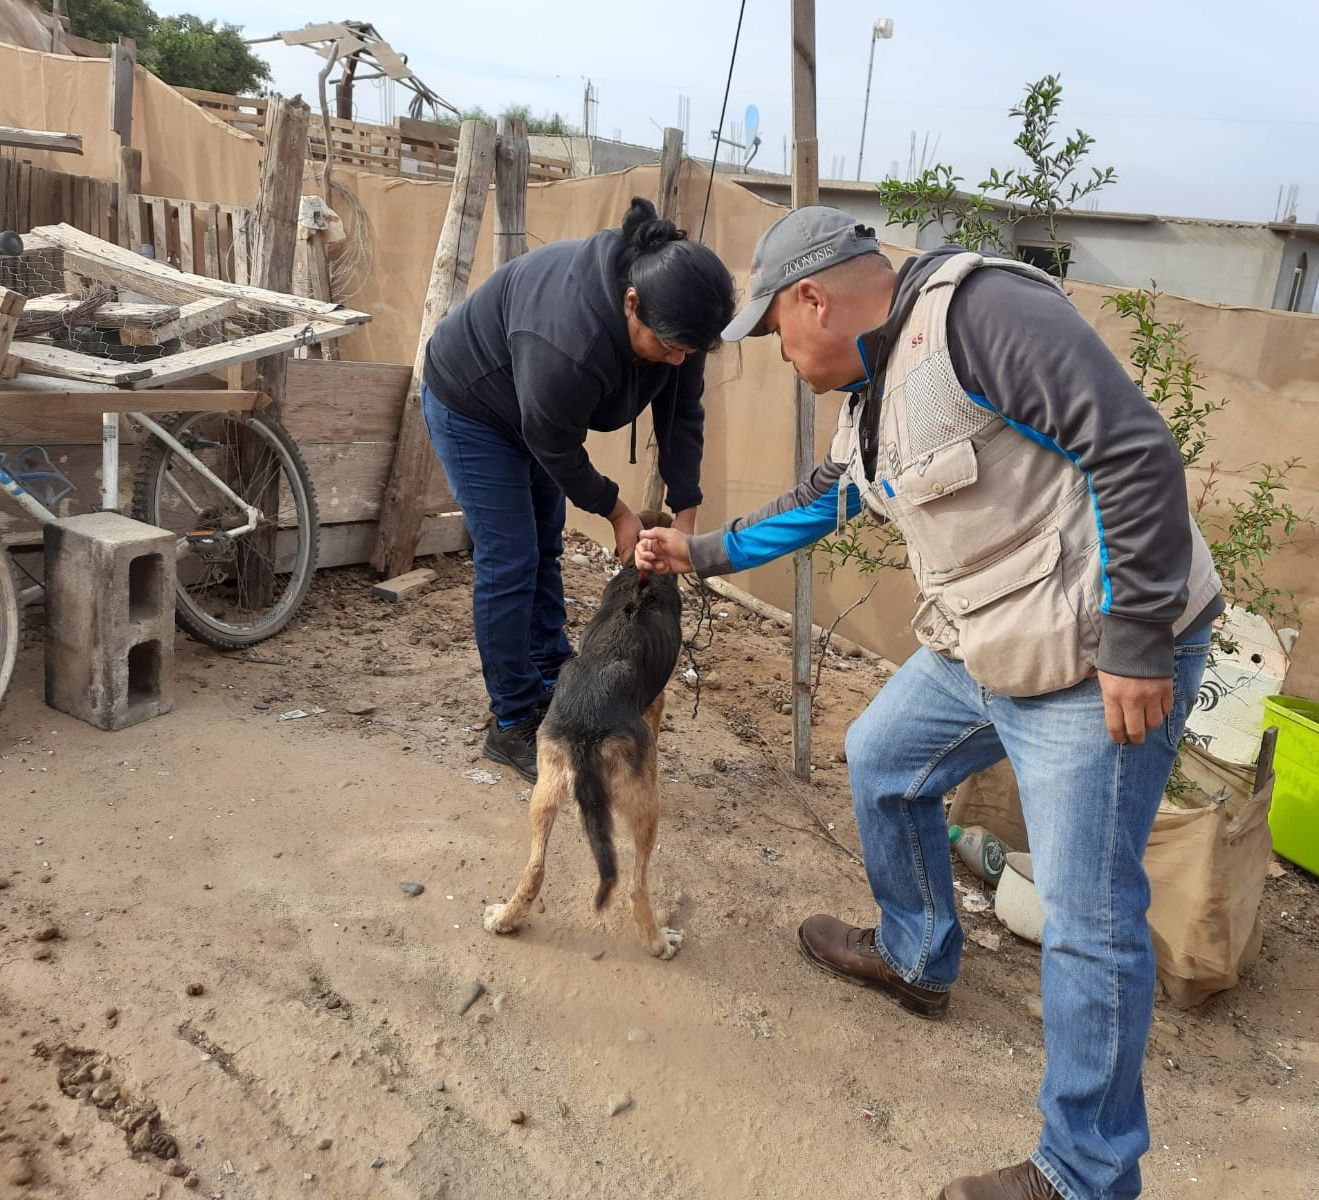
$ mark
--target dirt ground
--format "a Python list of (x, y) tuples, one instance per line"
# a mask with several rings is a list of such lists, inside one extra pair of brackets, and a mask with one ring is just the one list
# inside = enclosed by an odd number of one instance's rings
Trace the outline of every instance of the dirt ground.
[[(438, 584), (399, 606), (371, 599), (365, 570), (324, 572), (293, 627), (246, 656), (224, 656), (179, 638), (175, 712), (119, 734), (103, 734), (43, 706), (38, 630), (32, 631), (0, 728), (0, 1196), (121, 1200), (197, 1195), (227, 1200), (536, 1197), (931, 1199), (952, 1175), (1017, 1160), (1033, 1147), (1042, 1052), (1037, 949), (1010, 936), (990, 913), (968, 915), (965, 965), (948, 1021), (928, 1024), (809, 968), (796, 953), (795, 926), (816, 910), (871, 922), (874, 909), (859, 866), (813, 830), (809, 805), (849, 847), (856, 840), (841, 752), (846, 723), (883, 681), (874, 663), (831, 656), (824, 672), (813, 781), (801, 786), (789, 776), (788, 639), (762, 619), (718, 600), (699, 714), (681, 672), (671, 685), (661, 761), (666, 807), (652, 881), (661, 923), (685, 929), (686, 943), (671, 963), (647, 958), (620, 907), (602, 925), (589, 914), (594, 872), (578, 823), (566, 814), (553, 839), (543, 909), (517, 937), (495, 939), (480, 927), (485, 904), (508, 897), (528, 850), (527, 788), (508, 773), (490, 783), (479, 750), (486, 707), (468, 619), (469, 561), (437, 559)], [(1267, 883), (1265, 951), (1239, 988), (1187, 1013), (1160, 1004), (1145, 1073), (1154, 1144), (1144, 1166), (1149, 1198), (1301, 1198), (1319, 1191), (1319, 883), (1289, 866)], [(575, 622), (587, 616), (608, 571), (598, 551), (576, 538), (566, 574)], [(486, 991), (462, 1012), (476, 980)]]

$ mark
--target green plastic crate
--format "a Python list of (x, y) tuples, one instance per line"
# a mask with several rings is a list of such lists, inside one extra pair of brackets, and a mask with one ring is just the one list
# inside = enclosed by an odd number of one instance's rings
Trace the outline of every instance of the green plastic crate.
[(1264, 699), (1264, 726), (1276, 725), (1279, 730), (1274, 760), (1275, 782), (1269, 819), (1274, 847), (1277, 853), (1315, 874), (1319, 874), (1319, 702), (1294, 697), (1274, 695)]

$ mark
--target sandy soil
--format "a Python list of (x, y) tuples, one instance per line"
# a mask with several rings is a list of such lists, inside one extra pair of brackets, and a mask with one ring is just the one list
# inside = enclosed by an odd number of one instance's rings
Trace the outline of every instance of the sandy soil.
[[(526, 788), (510, 774), (489, 783), (479, 753), (485, 702), (467, 620), (469, 562), (446, 558), (432, 590), (396, 607), (371, 599), (363, 570), (325, 572), (292, 629), (245, 657), (226, 657), (179, 639), (174, 713), (109, 736), (43, 706), (35, 629), (0, 722), (0, 1197), (130, 1200), (171, 1196), (385, 1198), (932, 1198), (953, 1174), (1016, 1160), (1034, 1145), (1034, 1094), (1042, 1066), (1037, 950), (1006, 933), (990, 913), (965, 916), (970, 940), (949, 1021), (929, 1025), (808, 968), (795, 950), (795, 926), (813, 911), (874, 920), (861, 869), (812, 829), (809, 804), (848, 846), (856, 841), (840, 748), (847, 721), (883, 681), (873, 664), (832, 656), (825, 670), (814, 777), (807, 787), (788, 776), (787, 641), (772, 625), (719, 601), (699, 715), (681, 677), (672, 684), (662, 757), (666, 810), (652, 881), (661, 922), (686, 930), (684, 949), (668, 964), (647, 958), (621, 908), (602, 925), (589, 915), (593, 867), (576, 821), (561, 820), (553, 842), (543, 910), (518, 937), (497, 939), (480, 928), (484, 904), (506, 897), (526, 858)], [(1319, 885), (1290, 867), (1268, 882), (1266, 950), (1241, 987), (1188, 1013), (1160, 1005), (1146, 1072), (1155, 1147), (1145, 1163), (1150, 1198), (1298, 1198), (1319, 1193)], [(607, 576), (598, 555), (578, 540), (567, 576), (574, 614), (587, 615)], [(486, 991), (463, 1013), (475, 980)]]

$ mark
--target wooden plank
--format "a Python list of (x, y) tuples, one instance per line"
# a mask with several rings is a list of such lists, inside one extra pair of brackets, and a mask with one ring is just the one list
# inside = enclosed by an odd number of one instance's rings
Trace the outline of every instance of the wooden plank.
[(195, 206), (189, 202), (180, 202), (177, 207), (178, 213), (178, 228), (180, 263), (182, 271), (186, 273), (198, 273), (195, 251)]
[(41, 343), (39, 342), (13, 342), (12, 353), (21, 360), (24, 368), (32, 373), (104, 384), (108, 386), (119, 386), (147, 379), (152, 373), (152, 367), (136, 364), (115, 362)]
[(390, 442), (396, 437), (411, 375), (410, 368), (402, 365), (308, 359), (289, 361), (281, 420), (290, 434), (301, 446), (320, 443), (363, 441)]
[(259, 198), (250, 227), (251, 279), (273, 291), (284, 293), (292, 291), (292, 277), (302, 185), (302, 166), (306, 159), (310, 109), (297, 99), (273, 104), (268, 110), (267, 138)]
[(136, 48), (132, 40), (120, 37), (117, 45), (112, 47), (110, 56), (111, 62), (109, 75), (110, 97), (110, 128), (118, 135), (121, 146), (130, 146), (132, 142), (134, 71), (136, 60)]
[(61, 153), (83, 154), (83, 140), (81, 136), (73, 133), (26, 129), (14, 127), (0, 126), (0, 146), (42, 150)]
[[(321, 524), (316, 568), (320, 569), (368, 562), (376, 538), (376, 521)], [(469, 550), (471, 545), (462, 514), (457, 510), (423, 517), (415, 554), (425, 556)], [(280, 569), (287, 570), (294, 550), (294, 534), (282, 531), (277, 540)]]
[[(393, 442), (314, 443), (302, 448), (316, 490), (322, 523), (379, 519), (395, 448)], [(419, 506), (423, 515), (456, 510), (457, 506), (441, 470), (433, 472), (425, 490), (419, 497)]]
[(131, 195), (127, 198), (128, 208), (128, 225), (129, 243), (127, 249), (135, 255), (139, 255), (141, 249), (146, 243), (144, 214), (146, 206), (145, 200), (140, 195)]
[(195, 103), (217, 105), (225, 107), (240, 107), (253, 109), (258, 114), (264, 114), (268, 101), (261, 97), (238, 97), (230, 94), (183, 87), (177, 87), (176, 91)]
[(410, 79), (414, 77), (414, 73), (388, 43), (379, 41), (371, 45), (369, 52), (381, 66), (387, 77), (392, 80), (399, 81)]
[(494, 169), (494, 129), (480, 122), (468, 121), (462, 125), (458, 170), (442, 230), (438, 242), (422, 314), (407, 402), (403, 409), (395, 454), (382, 511), (378, 543), (371, 561), (376, 570), (387, 576), (399, 575), (411, 566), (421, 513), (418, 500), (435, 474), (439, 474), (417, 401), (429, 340), (440, 318), (466, 295), (478, 233)]
[(298, 46), (309, 45), (319, 41), (333, 41), (352, 36), (345, 25), (339, 22), (309, 24), (300, 30), (282, 31), (277, 35), (287, 46)]
[[(179, 411), (225, 411), (246, 412), (265, 405), (267, 399), (262, 393), (250, 390), (204, 389), (162, 389), (140, 392), (122, 389), (56, 390), (16, 390), (7, 385), (0, 389), (0, 416), (6, 420), (6, 434), (10, 433), (7, 422), (16, 417), (93, 417), (105, 412), (126, 412), (165, 413)], [(100, 429), (98, 424), (93, 441), (100, 442)], [(31, 381), (24, 377), (17, 382)]]
[(0, 229), (12, 229), (16, 223), (11, 216), (13, 205), (10, 194), (12, 169), (16, 166), (16, 160), (0, 154)]
[(206, 295), (229, 298), (318, 321), (354, 325), (369, 322), (370, 316), (331, 302), (322, 302), (176, 271), (164, 264), (143, 258), (126, 249), (108, 244), (64, 225), (42, 227), (32, 231), (47, 243), (64, 250), (67, 263), (72, 258), (76, 270), (90, 277), (128, 287), (174, 303), (189, 303)]
[[(181, 309), (176, 305), (159, 304), (108, 302), (78, 323), (91, 327), (105, 329), (121, 329), (131, 326), (152, 327), (179, 320)], [(56, 315), (64, 316), (74, 311), (85, 298), (77, 294), (58, 293), (34, 298), (27, 304), (27, 314)]]
[(26, 301), (23, 295), (0, 286), (0, 379), (9, 379), (18, 373), (22, 362), (15, 356), (9, 353), (18, 322), (24, 312)]
[[(214, 326), (238, 314), (239, 307), (237, 301), (211, 298), (205, 298), (180, 307), (178, 319), (173, 323), (177, 331), (176, 336), (183, 337)], [(223, 336), (223, 330), (219, 330), (220, 336)]]
[(324, 45), (316, 48), (315, 53), (328, 60), (333, 54), (338, 60), (345, 60), (354, 53), (365, 48), (367, 43), (353, 33), (335, 40), (333, 44)]
[(215, 204), (210, 204), (205, 207), (203, 242), (203, 270), (206, 277), (217, 280), (221, 277), (219, 246), (219, 207)]
[(152, 231), (150, 241), (155, 249), (155, 261), (172, 265), (169, 255), (170, 204), (166, 198), (152, 197), (150, 201), (151, 225)]
[(251, 238), (251, 225), (249, 213), (246, 209), (232, 213), (232, 240), (233, 262), (232, 270), (233, 282), (240, 285), (250, 285), (252, 280), (250, 252)]
[(371, 590), (371, 596), (393, 603), (398, 603), (424, 590), (438, 578), (438, 573), (430, 568), (418, 568), (397, 577), (375, 584)]
[(498, 119), (497, 132), (498, 139), (495, 172), (495, 189), (496, 209), (493, 230), (493, 264), (496, 268), (523, 254), (527, 250), (526, 227), (527, 179), (529, 156), (529, 145), (524, 122), (503, 116)]
[(79, 175), (75, 180), (75, 212), (79, 215), (75, 224), (93, 236), (97, 235), (97, 219), (95, 213), (95, 195), (91, 178)]
[(299, 345), (342, 336), (352, 331), (351, 327), (323, 322), (315, 322), (300, 326), (291, 326), (166, 356), (147, 365), (145, 376), (136, 376), (132, 385), (140, 389), (162, 386), (203, 373), (211, 373), (223, 368), (249, 362), (291, 350)]
[(111, 196), (112, 185), (109, 181), (94, 180), (92, 186), (92, 198), (94, 225), (93, 231), (99, 239), (109, 241), (116, 241), (110, 220), (112, 203)]
[(18, 199), (16, 215), (16, 232), (23, 233), (32, 228), (30, 217), (30, 194), (32, 165), (22, 161), (19, 165), (18, 178)]
[(129, 224), (129, 214), (131, 210), (138, 209), (138, 221), (140, 227), (140, 203), (137, 198), (142, 190), (142, 151), (126, 146), (120, 146), (118, 154), (117, 175), (118, 222), (113, 240), (135, 252), (140, 244), (132, 242)]

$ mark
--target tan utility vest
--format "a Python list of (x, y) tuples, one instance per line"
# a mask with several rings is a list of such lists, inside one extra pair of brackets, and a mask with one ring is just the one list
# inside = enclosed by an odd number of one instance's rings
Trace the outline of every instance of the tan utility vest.
[[(830, 457), (849, 466), (840, 484), (841, 497), (849, 480), (858, 486), (865, 508), (896, 523), (904, 535), (920, 601), (912, 626), (922, 644), (964, 662), (970, 675), (985, 688), (1008, 696), (1032, 696), (1067, 688), (1095, 673), (1105, 587), (1098, 510), (1087, 476), (1059, 450), (1032, 439), (971, 398), (956, 377), (947, 345), (947, 313), (956, 287), (977, 268), (1007, 269), (1058, 285), (1046, 273), (1022, 263), (968, 252), (949, 257), (926, 281), (890, 352), (882, 390), (854, 406), (844, 403)], [(1193, 547), (1187, 608), (1174, 626), (1175, 636), (1209, 604), (1221, 588), (1206, 545), (1192, 519), (1190, 531)], [(857, 433), (866, 404), (880, 404), (875, 480), (866, 480)]]

